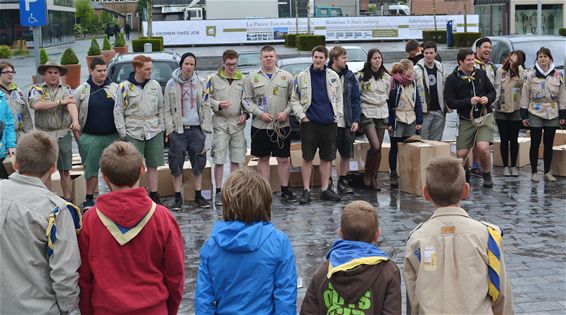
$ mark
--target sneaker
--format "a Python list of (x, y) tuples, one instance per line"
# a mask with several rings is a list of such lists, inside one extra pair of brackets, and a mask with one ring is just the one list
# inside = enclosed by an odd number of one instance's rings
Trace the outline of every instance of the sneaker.
[(299, 203), (302, 204), (306, 204), (310, 203), (311, 199), (310, 192), (310, 190), (303, 190), (302, 196), (299, 199)]
[(211, 206), (209, 202), (205, 198), (201, 196), (197, 196), (196, 198), (195, 196), (195, 204), (201, 208), (210, 208)]
[(390, 177), (390, 186), (393, 187), (398, 187), (399, 185), (399, 177), (396, 173), (392, 173)]
[[(353, 191), (346, 180), (339, 180), (338, 183), (338, 189), (339, 193), (344, 194), (349, 194), (353, 193)], [(328, 189), (332, 189), (330, 187), (330, 185)]]
[[(333, 180), (331, 176), (329, 179), (328, 188), (329, 189), (333, 190), (334, 188), (333, 184)], [(339, 183), (340, 185), (340, 182)]]
[(343, 198), (331, 189), (327, 189), (327, 190), (322, 191), (320, 197), (321, 200), (335, 201), (339, 201)]
[(494, 187), (493, 186), (493, 182), (492, 177), (490, 172), (483, 172), (483, 187), (488, 188)]
[(281, 193), (281, 198), (283, 202), (290, 203), (294, 203), (298, 201), (298, 200), (290, 190)]
[(504, 177), (508, 177), (511, 176), (510, 168), (508, 167), (504, 167), (503, 170), (503, 175)]
[(540, 181), (540, 177), (538, 173), (532, 173), (531, 177), (531, 181), (534, 182), (538, 182)]
[(480, 168), (474, 168), (470, 170), (472, 176), (473, 175), (477, 177), (483, 177), (483, 170)]
[(150, 192), (149, 195), (153, 202), (154, 202), (159, 205), (163, 205), (163, 204), (158, 193), (156, 192)]
[(178, 198), (176, 197), (174, 201), (174, 203), (171, 209), (171, 210), (176, 211), (180, 211), (182, 210), (182, 206), (183, 202), (182, 198)]
[(544, 177), (545, 181), (554, 182), (556, 181), (556, 178), (553, 176), (551, 172), (549, 172), (544, 175)]
[(465, 171), (465, 177), (466, 183), (468, 183), (469, 185), (471, 177), (471, 173), (469, 169), (468, 169), (466, 170)]
[(215, 206), (219, 206), (218, 207), (222, 206), (221, 192), (220, 194), (220, 192), (215, 194), (215, 199), (214, 197), (215, 201), (214, 202)]
[(81, 211), (82, 209), (83, 213), (87, 211), (89, 208), (93, 207), (95, 203), (93, 199), (87, 199), (82, 203), (81, 207)]
[(517, 167), (511, 167), (510, 170), (510, 175), (513, 177), (518, 177), (519, 175), (519, 173)]

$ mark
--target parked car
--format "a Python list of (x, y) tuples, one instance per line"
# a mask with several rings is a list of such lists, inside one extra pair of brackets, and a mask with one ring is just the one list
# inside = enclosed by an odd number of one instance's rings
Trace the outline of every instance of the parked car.
[(364, 64), (367, 60), (367, 51), (359, 46), (341, 46), (346, 49), (347, 53), (347, 57), (348, 59), (347, 63), (349, 70), (355, 73), (363, 69)]
[[(488, 36), (492, 42), (492, 53), (491, 51), (492, 60), (497, 67), (501, 66), (511, 51), (520, 50), (524, 51), (526, 55), (525, 66), (528, 68), (532, 68), (536, 59), (536, 52), (542, 47), (549, 48), (553, 56), (553, 62), (557, 68), (564, 69), (564, 64), (566, 57), (566, 37), (559, 36), (513, 35), (508, 36)], [(471, 49), (475, 50), (475, 42)]]
[(154, 52), (152, 53), (131, 53), (122, 55), (118, 55), (111, 60), (108, 67), (108, 77), (114, 82), (119, 83), (125, 80), (127, 80), (130, 74), (133, 70), (132, 62), (134, 57), (138, 55), (145, 55), (151, 57), (153, 66), (152, 74), (152, 78), (159, 82), (164, 93), (166, 84), (171, 77), (173, 71), (179, 67), (180, 60), (180, 56), (176, 54), (165, 52)]
[(244, 51), (238, 53), (239, 57), (238, 58), (238, 69), (245, 75), (249, 74), (252, 71), (257, 70), (261, 68), (260, 53), (259, 51)]
[(309, 67), (312, 63), (312, 57), (296, 57), (298, 58), (277, 59), (277, 67), (290, 73), (295, 76), (302, 71)]

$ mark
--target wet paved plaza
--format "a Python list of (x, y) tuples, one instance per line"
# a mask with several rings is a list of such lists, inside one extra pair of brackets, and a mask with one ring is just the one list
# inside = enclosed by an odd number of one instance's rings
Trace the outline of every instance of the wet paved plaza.
[[(501, 176), (502, 168), (494, 168), (494, 189), (482, 188), (482, 179), (472, 177), (472, 190), (470, 198), (462, 204), (473, 218), (497, 224), (504, 229), (503, 243), (508, 274), (511, 281), (516, 314), (566, 314), (566, 178), (560, 176), (555, 183), (531, 183), (530, 178), (530, 166), (525, 166), (517, 178)], [(302, 281), (302, 286), (298, 291), (298, 310), (312, 275), (337, 237), (341, 209), (350, 201), (358, 199), (369, 201), (377, 208), (383, 237), (377, 243), (402, 270), (405, 241), (410, 231), (419, 223), (429, 218), (433, 210), (431, 205), (422, 198), (392, 189), (384, 185), (384, 190), (378, 192), (357, 188), (353, 195), (348, 195), (339, 203), (317, 201), (319, 189), (313, 191), (313, 202), (308, 206), (280, 204), (278, 193), (273, 194), (272, 220), (277, 227), (288, 234), (294, 249), (298, 266), (297, 270)], [(194, 295), (199, 259), (199, 250), (208, 237), (215, 221), (221, 217), (221, 209), (196, 209), (192, 204), (185, 204), (182, 212), (174, 213), (183, 234), (185, 243), (186, 284), (180, 314), (194, 314)], [(388, 173), (380, 173), (384, 184), (388, 184)], [(402, 284), (404, 309), (405, 305), (404, 283)]]

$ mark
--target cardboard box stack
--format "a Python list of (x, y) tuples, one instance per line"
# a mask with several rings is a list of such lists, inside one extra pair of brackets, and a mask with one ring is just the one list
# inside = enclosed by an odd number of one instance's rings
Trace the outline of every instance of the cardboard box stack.
[[(522, 167), (530, 164), (529, 157), (529, 152), (531, 144), (530, 138), (518, 138), (519, 148), (518, 156), (517, 161), (517, 167)], [(493, 146), (493, 166), (498, 166), (503, 167), (503, 162), (501, 156), (501, 141), (496, 141)], [(510, 149), (509, 152), (510, 155)]]
[(553, 158), (551, 168), (552, 174), (556, 176), (566, 176), (566, 143), (565, 145), (555, 146), (553, 148)]
[[(83, 171), (77, 171), (71, 170), (70, 173), (72, 181), (71, 194), (72, 199), (74, 204), (80, 206), (84, 202), (86, 194), (86, 180)], [(61, 184), (61, 180), (59, 172), (56, 172), (51, 175), (52, 187), (51, 191), (55, 193), (59, 196), (63, 196), (63, 192)]]

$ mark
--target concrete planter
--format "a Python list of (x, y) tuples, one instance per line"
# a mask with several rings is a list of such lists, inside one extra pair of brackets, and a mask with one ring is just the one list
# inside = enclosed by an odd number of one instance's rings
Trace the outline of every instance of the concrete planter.
[(113, 49), (116, 53), (117, 54), (127, 54), (128, 52), (128, 46), (123, 46), (125, 47), (113, 47)]

